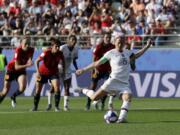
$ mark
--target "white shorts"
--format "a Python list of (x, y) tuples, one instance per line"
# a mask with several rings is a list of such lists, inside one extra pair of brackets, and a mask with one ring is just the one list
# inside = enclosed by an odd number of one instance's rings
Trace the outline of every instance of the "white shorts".
[(110, 78), (108, 78), (100, 88), (105, 91), (109, 93), (110, 94), (118, 94), (127, 93), (131, 94), (132, 93), (130, 89), (129, 83), (127, 84), (128, 83), (124, 83), (116, 79)]

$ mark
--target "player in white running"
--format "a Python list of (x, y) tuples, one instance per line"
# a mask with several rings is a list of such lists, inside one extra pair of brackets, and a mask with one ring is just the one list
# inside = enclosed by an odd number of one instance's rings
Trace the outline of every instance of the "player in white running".
[[(60, 49), (63, 53), (65, 61), (65, 75), (63, 80), (64, 92), (64, 111), (68, 111), (69, 109), (69, 98), (70, 94), (69, 90), (71, 86), (71, 82), (72, 74), (73, 70), (71, 68), (71, 64), (73, 64), (76, 70), (78, 69), (77, 65), (76, 60), (78, 57), (78, 53), (79, 47), (77, 45), (77, 40), (76, 36), (72, 35), (71, 34), (68, 38), (68, 43), (61, 46), (60, 45)], [(52, 105), (51, 104), (51, 98), (53, 91), (53, 90), (52, 88), (48, 94), (48, 106), (46, 110), (50, 110)]]
[(99, 89), (95, 92), (91, 90), (84, 88), (77, 88), (76, 90), (77, 92), (81, 92), (87, 96), (96, 101), (100, 99), (102, 97), (108, 94), (112, 94), (114, 93), (119, 96), (120, 100), (122, 98), (123, 103), (122, 104), (119, 116), (117, 123), (121, 123), (126, 122), (127, 113), (129, 108), (132, 96), (132, 92), (131, 92), (129, 84), (130, 66), (130, 61), (135, 59), (141, 56), (151, 45), (151, 40), (149, 39), (144, 47), (132, 55), (131, 56), (132, 52), (133, 51), (125, 49), (125, 36), (122, 36), (118, 35), (115, 39), (115, 49), (113, 49), (104, 54), (104, 56), (99, 60), (93, 63), (82, 69), (77, 70), (75, 74), (79, 75), (83, 74), (85, 72), (95, 68), (100, 65), (108, 61), (110, 62), (111, 69), (111, 73), (110, 76)]

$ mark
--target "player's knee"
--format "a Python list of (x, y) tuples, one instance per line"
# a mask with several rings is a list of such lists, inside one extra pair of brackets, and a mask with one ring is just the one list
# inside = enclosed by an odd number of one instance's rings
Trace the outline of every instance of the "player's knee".
[(125, 101), (131, 102), (132, 96), (132, 94), (128, 93), (126, 93), (122, 95), (122, 100)]
[(4, 89), (1, 93), (2, 96), (6, 96), (8, 92), (9, 91), (5, 89), (5, 91)]
[(92, 96), (89, 98), (93, 101), (96, 101), (100, 99), (96, 96)]
[(8, 91), (9, 91), (9, 88), (5, 87), (4, 87), (1, 93), (3, 95), (7, 95)]
[(51, 85), (50, 93), (54, 93), (54, 89)]
[(22, 86), (18, 88), (20, 89), (19, 90), (20, 92), (24, 92), (26, 88), (26, 86)]
[(55, 93), (60, 92), (60, 90), (58, 86), (56, 86), (55, 85), (54, 90)]

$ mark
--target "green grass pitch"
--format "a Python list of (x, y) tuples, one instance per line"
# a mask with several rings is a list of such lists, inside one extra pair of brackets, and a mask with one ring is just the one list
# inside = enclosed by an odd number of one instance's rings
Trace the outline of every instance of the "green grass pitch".
[[(69, 112), (65, 112), (61, 110), (60, 112), (54, 112), (54, 108), (51, 112), (44, 112), (47, 104), (47, 98), (45, 97), (41, 98), (38, 112), (30, 112), (29, 110), (31, 109), (33, 101), (33, 97), (27, 97), (29, 98), (22, 97), (18, 97), (17, 100), (18, 103), (16, 108), (12, 109), (10, 105), (10, 99), (8, 96), (0, 106), (0, 135), (180, 135), (180, 99), (162, 99), (154, 98), (150, 99), (138, 98), (134, 98), (129, 111), (128, 118), (128, 123), (122, 124), (106, 124), (103, 119), (104, 113), (107, 111), (97, 111), (92, 108), (91, 111), (84, 111), (85, 101), (85, 97), (79, 98), (71, 98), (70, 102), (70, 106), (71, 110)], [(120, 104), (117, 98), (114, 102), (116, 110), (120, 109)], [(62, 107), (63, 101), (61, 98), (61, 109)]]

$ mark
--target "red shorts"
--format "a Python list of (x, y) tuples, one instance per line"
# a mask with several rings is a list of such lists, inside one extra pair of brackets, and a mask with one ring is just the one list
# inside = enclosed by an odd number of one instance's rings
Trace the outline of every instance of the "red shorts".
[(17, 72), (7, 71), (4, 78), (5, 81), (8, 81), (12, 82), (10, 81), (16, 80), (17, 82), (18, 77), (21, 75), (26, 75), (26, 71)]

